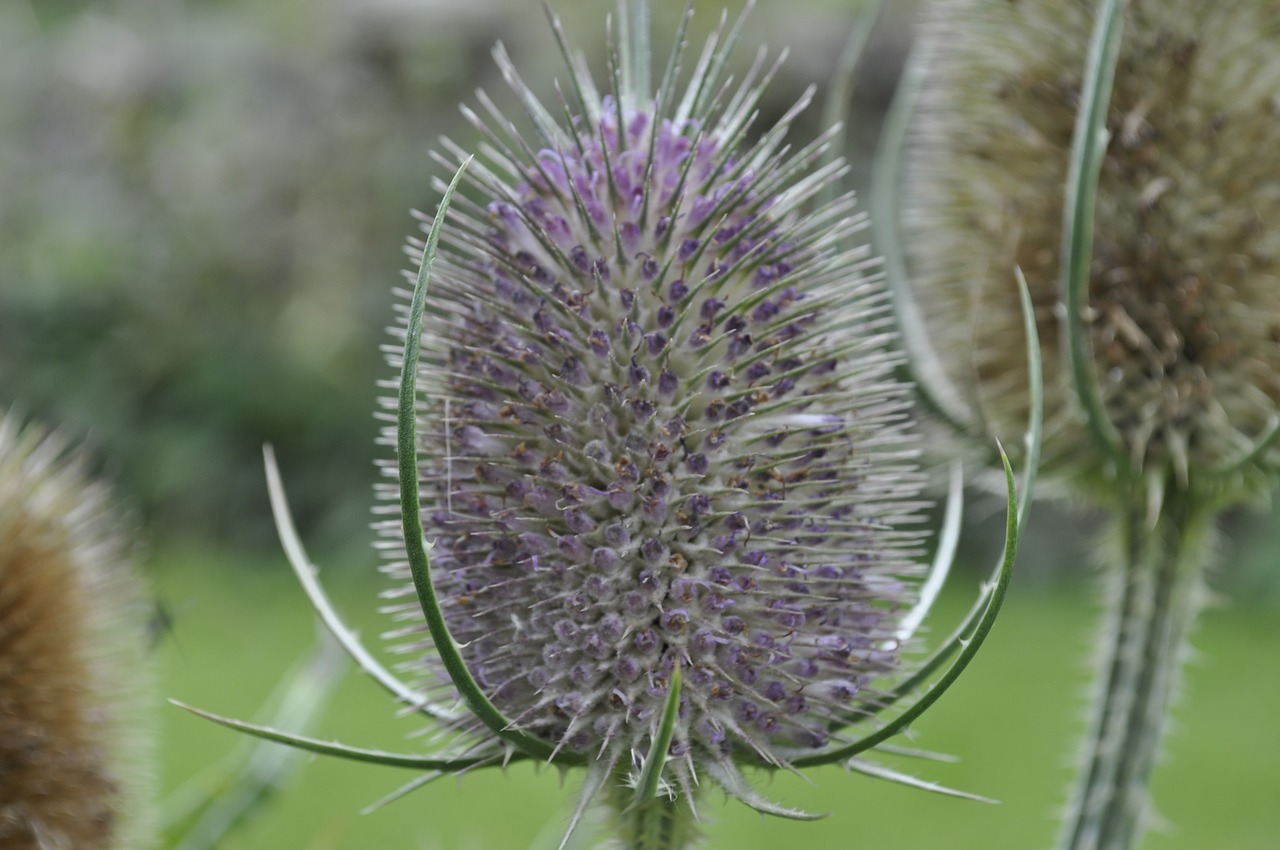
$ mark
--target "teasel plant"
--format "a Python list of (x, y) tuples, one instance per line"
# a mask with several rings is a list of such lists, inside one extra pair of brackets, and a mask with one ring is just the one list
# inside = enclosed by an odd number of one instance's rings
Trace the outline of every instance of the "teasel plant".
[(153, 743), (146, 734), (154, 707), (145, 698), (155, 684), (147, 649), (145, 599), (134, 565), (132, 538), (105, 485), (90, 476), (86, 456), (58, 434), (24, 423), (15, 413), (0, 414), (0, 845), (18, 850), (72, 847), (93, 850), (155, 847)]
[(1089, 722), (1059, 840), (1060, 850), (1119, 850), (1135, 846), (1154, 819), (1148, 789), (1187, 651), (1187, 636), (1205, 599), (1204, 576), (1214, 557), (1217, 518), (1225, 509), (1266, 498), (1280, 463), (1280, 280), (1273, 260), (1280, 245), (1280, 168), (1277, 90), (1280, 85), (1280, 7), (1251, 0), (1209, 5), (1190, 2), (940, 0), (926, 7), (924, 31), (886, 126), (874, 203), (904, 342), (930, 408), (959, 434), (1007, 438), (1031, 404), (1020, 345), (1017, 278), (1025, 275), (1045, 356), (1044, 473), (1059, 489), (1101, 508), (1111, 522), (1100, 548), (1108, 594)]
[[(161, 801), (155, 783), (159, 741), (156, 713), (160, 703), (152, 623), (157, 609), (139, 570), (138, 530), (107, 484), (93, 474), (91, 454), (64, 435), (0, 412), (0, 846), (19, 850), (200, 850), (219, 846), (230, 832), (261, 811), (299, 769), (301, 755), (262, 741), (240, 749)], [(313, 651), (283, 678), (270, 721), (310, 728), (338, 681), (340, 649), (326, 634)]]
[(548, 14), (570, 75), (550, 108), (523, 82), (501, 45), (494, 55), (523, 112), (523, 127), (480, 93), (480, 112), (463, 109), (483, 140), (478, 158), (446, 139), (436, 160), (455, 174), (408, 252), (416, 264), (389, 350), (397, 396), (385, 402), (390, 461), (378, 545), (388, 553), (390, 646), (408, 660), (389, 668), (342, 621), (293, 528), (279, 471), (267, 448), (268, 485), (287, 557), (317, 613), (353, 658), (407, 712), (421, 714), (440, 732), (433, 755), (373, 751), (191, 710), (232, 728), (314, 752), (418, 771), (391, 800), (437, 778), (526, 760), (584, 773), (562, 848), (594, 802), (608, 815), (604, 844), (638, 850), (675, 850), (698, 842), (701, 791), (711, 784), (760, 813), (801, 820), (816, 816), (770, 801), (746, 774), (838, 764), (859, 773), (962, 796), (873, 760), (873, 753), (921, 754), (891, 743), (949, 689), (982, 646), (1007, 591), (1024, 512), (1006, 461), (1007, 531), (1003, 555), (967, 616), (930, 656), (920, 657), (916, 634), (947, 574), (959, 531), (961, 477), (955, 470), (936, 557), (923, 576), (922, 492), (906, 386), (895, 378), (887, 300), (867, 248), (853, 243), (865, 225), (849, 194), (814, 203), (846, 170), (825, 136), (793, 149), (785, 138), (812, 91), (770, 128), (752, 128), (763, 89), (779, 66), (763, 52), (736, 85), (726, 69), (746, 18), (721, 23), (684, 77), (687, 5), (664, 69), (651, 65), (648, 4), (623, 0), (610, 22), (606, 95)]

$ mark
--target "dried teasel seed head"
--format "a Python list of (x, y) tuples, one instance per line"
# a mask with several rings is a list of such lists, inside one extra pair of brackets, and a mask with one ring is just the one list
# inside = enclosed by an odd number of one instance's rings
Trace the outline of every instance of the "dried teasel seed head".
[[(1109, 136), (1097, 189), (1092, 257), (1083, 326), (1093, 350), (1092, 371), (1128, 468), (1157, 486), (1225, 488), (1234, 493), (1280, 466), (1276, 451), (1250, 453), (1269, 431), (1280, 400), (1280, 143), (1280, 6), (1255, 0), (1206, 4), (1184, 0), (1132, 0), (1125, 15), (1106, 127)], [(1088, 48), (1098, 3), (1076, 0), (950, 0), (934, 3), (925, 38), (928, 67), (906, 159), (904, 215), (912, 286), (944, 374), (934, 375), (966, 401), (972, 418), (1013, 445), (1027, 418), (1028, 386), (1015, 268), (1024, 271), (1036, 308), (1046, 376), (1045, 469), (1107, 486), (1107, 459), (1083, 424), (1063, 346), (1063, 311), (1059, 294), (1064, 188)], [(1248, 457), (1236, 475), (1216, 474)]]
[(87, 478), (84, 462), (57, 437), (30, 426), (23, 429), (13, 415), (0, 415), (0, 846), (14, 850), (141, 850), (153, 846), (150, 813), (150, 750), (144, 730), (150, 678), (146, 659), (145, 608), (130, 560), (130, 552), (104, 486)]

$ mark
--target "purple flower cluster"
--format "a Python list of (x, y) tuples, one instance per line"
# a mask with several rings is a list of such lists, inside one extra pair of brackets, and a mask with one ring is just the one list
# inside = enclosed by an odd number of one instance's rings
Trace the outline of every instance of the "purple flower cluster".
[[(752, 144), (745, 129), (760, 88), (749, 79), (733, 97), (695, 97), (709, 81), (697, 75), (683, 104), (623, 91), (619, 98), (582, 94), (575, 118), (558, 127), (539, 120), (540, 150), (476, 120), (492, 145), (468, 173), (474, 200), (456, 199), (433, 271), (420, 370), (423, 519), (444, 617), (479, 685), (517, 727), (558, 746), (628, 766), (647, 752), (677, 667), (683, 684), (670, 756), (685, 784), (707, 760), (726, 766), (743, 756), (773, 765), (822, 746), (877, 701), (876, 681), (899, 664), (898, 619), (914, 598), (918, 479), (903, 422), (905, 390), (892, 379), (882, 296), (865, 274), (867, 249), (846, 244), (861, 224), (848, 197), (802, 215), (800, 211), (844, 166), (820, 166), (822, 141), (794, 153), (781, 146), (792, 113)], [(391, 610), (408, 624), (393, 636), (429, 677), (439, 673), (403, 561), (388, 569), (404, 586)], [(395, 519), (383, 525), (393, 548), (401, 526)]]

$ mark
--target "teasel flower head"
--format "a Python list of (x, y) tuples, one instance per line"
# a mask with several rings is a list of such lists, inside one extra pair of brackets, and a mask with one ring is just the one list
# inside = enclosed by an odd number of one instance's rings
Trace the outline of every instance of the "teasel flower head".
[(105, 487), (87, 477), (84, 460), (59, 437), (19, 423), (13, 414), (0, 415), (0, 766), (0, 845), (16, 850), (148, 848), (155, 845), (148, 803), (151, 777), (145, 702), (150, 676), (146, 660), (145, 609), (130, 559), (130, 549)]
[(607, 95), (570, 51), (554, 15), (552, 25), (571, 70), (557, 107), (549, 109), (524, 85), (501, 46), (495, 55), (525, 114), (517, 124), (482, 93), (483, 114), (464, 110), (485, 140), (477, 159), (447, 140), (436, 159), (455, 173), (409, 252), (418, 267), (389, 352), (399, 394), (385, 403), (396, 460), (388, 464), (381, 546), (389, 554), (391, 646), (408, 660), (389, 671), (340, 623), (293, 532), (274, 465), (267, 466), (280, 530), (295, 571), (326, 622), (364, 669), (408, 706), (436, 720), (448, 743), (439, 757), (374, 753), (215, 718), (230, 726), (320, 752), (427, 770), (409, 789), (440, 775), (527, 759), (587, 770), (571, 833), (591, 801), (607, 801), (616, 818), (611, 835), (649, 850), (689, 846), (695, 834), (697, 788), (711, 783), (758, 810), (787, 817), (812, 817), (761, 797), (741, 768), (795, 769), (827, 763), (940, 791), (864, 758), (907, 726), (948, 688), (981, 645), (1004, 596), (1018, 533), (1013, 519), (1003, 562), (971, 615), (929, 660), (904, 666), (902, 653), (946, 574), (959, 519), (954, 500), (935, 567), (921, 591), (922, 502), (906, 386), (895, 379), (887, 307), (851, 196), (813, 203), (846, 169), (829, 151), (829, 134), (793, 150), (784, 139), (811, 93), (770, 127), (752, 127), (763, 89), (778, 67), (763, 54), (735, 86), (725, 70), (743, 22), (716, 31), (688, 73), (682, 70), (687, 7), (664, 73), (650, 73), (647, 4), (622, 1), (610, 44)]
[[(677, 671), (683, 679), (669, 759), (674, 780), (688, 793), (702, 764), (730, 771), (737, 750), (772, 764), (830, 743), (829, 725), (877, 700), (876, 682), (897, 668), (897, 620), (913, 604), (919, 482), (903, 417), (904, 389), (892, 379), (881, 295), (867, 277), (867, 248), (845, 246), (861, 225), (848, 198), (804, 216), (800, 208), (844, 169), (840, 163), (817, 168), (822, 143), (791, 152), (781, 147), (795, 108), (755, 143), (746, 139), (762, 86), (753, 75), (728, 92), (718, 78), (724, 56), (715, 50), (679, 98), (669, 78), (653, 96), (633, 76), (612, 95), (596, 95), (585, 71), (574, 71), (563, 121), (551, 121), (499, 52), (499, 61), (534, 119), (533, 135), (514, 130), (496, 110), (475, 122), (492, 144), (466, 174), (480, 205), (455, 200), (435, 262), (420, 374), (427, 401), (421, 417), (423, 519), (443, 614), (481, 688), (517, 726), (548, 744), (630, 767), (648, 751)], [(412, 624), (396, 636), (413, 650), (426, 627), (411, 583), (400, 611)], [(394, 543), (402, 534), (398, 518), (385, 526)], [(398, 556), (391, 575), (409, 579)]]
[(1099, 2), (944, 0), (933, 4), (919, 56), (922, 79), (905, 162), (903, 243), (921, 329), (937, 353), (926, 381), (966, 426), (1008, 437), (1025, 420), (1028, 397), (1015, 275), (1020, 268), (1031, 290), (1045, 353), (1045, 470), (1088, 481), (1093, 492), (1105, 494), (1117, 477), (1143, 480), (1154, 491), (1170, 486), (1233, 500), (1260, 487), (1280, 462), (1275, 446), (1280, 398), (1280, 199), (1280, 158), (1269, 154), (1280, 141), (1280, 63), (1280, 13), (1273, 4), (1249, 1), (1218, 4), (1132, 0), (1094, 53), (1089, 53)]

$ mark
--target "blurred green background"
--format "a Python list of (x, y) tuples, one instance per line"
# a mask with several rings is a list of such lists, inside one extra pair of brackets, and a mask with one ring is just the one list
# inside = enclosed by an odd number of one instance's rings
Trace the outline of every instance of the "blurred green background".
[[(157, 640), (166, 694), (232, 716), (251, 717), (312, 636), (310, 614), (275, 545), (261, 472), (261, 443), (275, 444), (305, 540), (327, 571), (340, 604), (370, 637), (378, 633), (376, 564), (367, 544), (377, 379), (390, 377), (380, 357), (412, 208), (434, 206), (432, 147), (443, 133), (470, 149), (476, 141), (456, 109), (483, 86), (504, 109), (512, 104), (488, 54), (494, 40), (505, 40), (527, 81), (550, 98), (560, 61), (537, 3), (512, 0), (39, 0), (8, 0), (0, 6), (0, 403), (88, 438), (149, 545), (148, 571), (169, 626)], [(986, 651), (917, 731), (920, 746), (960, 755), (960, 764), (906, 764), (923, 776), (1002, 800), (1000, 807), (935, 797), (830, 770), (779, 779), (769, 791), (784, 802), (833, 816), (816, 824), (773, 823), (709, 794), (711, 847), (1047, 847), (1083, 705), (1082, 682), (1094, 624), (1088, 550), (1098, 518), (1039, 508), (1011, 599)], [(1207, 614), (1196, 645), (1206, 660), (1192, 668), (1169, 758), (1155, 785), (1160, 809), (1176, 827), (1149, 840), (1151, 850), (1272, 850), (1280, 824), (1280, 680), (1275, 671), (1280, 645), (1280, 530), (1265, 512), (1231, 516), (1215, 588), (1223, 602)], [(272, 810), (222, 845), (230, 849), (517, 848), (558, 835), (574, 799), (576, 779), (522, 769), (440, 782), (369, 816), (357, 812), (411, 776), (322, 760), (309, 764)], [(848, 0), (760, 0), (737, 60), (745, 66), (759, 41), (793, 52), (763, 107), (765, 126), (816, 80), (822, 95), (855, 10)], [(866, 178), (870, 147), (910, 36), (910, 3), (893, 3), (867, 58), (851, 107), (850, 147), (855, 183)], [(378, 688), (351, 672), (320, 727), (323, 734), (364, 746), (413, 747), (414, 720), (397, 719)], [(163, 783), (172, 788), (236, 744), (233, 734), (166, 707)], [(568, 31), (599, 69), (606, 0), (556, 0)], [(998, 505), (977, 497), (964, 561), (980, 568), (994, 557)], [(977, 588), (978, 570), (959, 574), (939, 611), (937, 632), (946, 632)], [(678, 2), (658, 3), (656, 45), (672, 30)], [(694, 40), (715, 24), (719, 3), (699, 3)]]
[[(776, 801), (831, 816), (814, 824), (766, 819), (710, 789), (704, 801), (710, 848), (837, 850), (856, 848), (1015, 850), (1050, 846), (1083, 704), (1084, 660), (1093, 645), (1093, 600), (1072, 583), (1051, 589), (1018, 580), (987, 644), (956, 686), (922, 720), (910, 745), (958, 756), (957, 764), (883, 759), (918, 776), (1000, 800), (997, 805), (941, 797), (829, 768), (757, 781)], [(1171, 826), (1145, 841), (1149, 850), (1275, 850), (1280, 814), (1277, 809), (1280, 685), (1275, 605), (1238, 601), (1206, 612), (1194, 645), (1203, 659), (1191, 667), (1166, 760), (1154, 784), (1158, 807)], [(219, 846), (228, 850), (369, 850), (376, 848), (479, 850), (556, 846), (576, 799), (579, 774), (561, 780), (552, 769), (537, 774), (527, 765), (457, 779), (446, 777), (369, 815), (358, 811), (414, 778), (413, 773), (316, 758), (263, 816)], [(312, 636), (310, 611), (279, 557), (240, 563), (204, 551), (164, 552), (164, 591), (182, 615), (174, 632), (161, 646), (166, 694), (217, 713), (250, 719)], [(380, 687), (351, 670), (318, 728), (318, 734), (358, 746), (414, 751), (417, 719), (399, 719)], [(172, 708), (163, 712), (164, 774), (170, 783), (221, 757), (238, 735)], [(340, 571), (329, 579), (331, 595), (367, 636), (381, 628), (372, 608), (377, 585), (363, 576)], [(951, 629), (978, 589), (975, 575), (956, 579), (932, 619), (938, 637)]]

